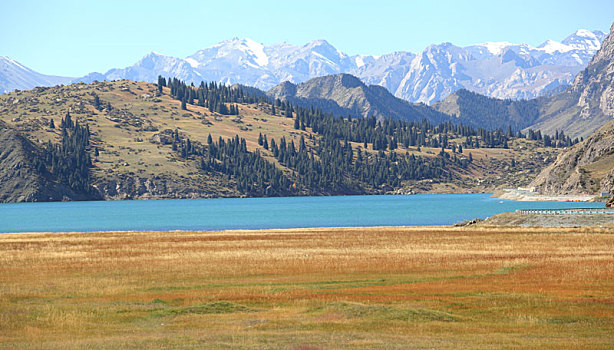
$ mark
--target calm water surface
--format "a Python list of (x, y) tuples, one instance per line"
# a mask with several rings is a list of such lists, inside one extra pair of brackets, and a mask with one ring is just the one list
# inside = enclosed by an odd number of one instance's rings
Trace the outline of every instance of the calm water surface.
[(370, 196), (255, 198), (114, 201), (33, 203), (0, 204), (0, 232), (57, 232), (80, 231), (145, 230), (212, 230), (358, 226), (439, 225), (446, 225), (474, 218), (484, 218), (500, 213), (518, 209), (543, 208), (603, 207), (603, 203), (520, 202), (491, 198), (489, 194), (426, 194), (420, 195)]

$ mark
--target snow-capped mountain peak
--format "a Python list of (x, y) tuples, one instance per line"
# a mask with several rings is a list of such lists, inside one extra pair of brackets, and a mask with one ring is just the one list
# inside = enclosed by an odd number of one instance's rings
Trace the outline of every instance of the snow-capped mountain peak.
[(11, 92), (16, 89), (23, 90), (27, 90), (39, 86), (50, 86), (67, 83), (74, 78), (52, 76), (41, 74), (23, 65), (17, 61), (7, 56), (0, 56), (0, 94)]
[(24, 70), (31, 71), (33, 71), (32, 70), (24, 66), (20, 63), (7, 56), (0, 56), (0, 64), (5, 65), (12, 65)]
[(247, 38), (243, 40), (242, 45), (246, 48), (246, 52), (248, 52), (255, 56), (255, 61), (261, 66), (266, 66), (268, 63), (268, 57), (264, 51), (264, 45), (256, 42), (251, 39)]
[(552, 40), (548, 40), (537, 47), (540, 49), (545, 52), (549, 54), (556, 53), (554, 52), (564, 53), (570, 51), (574, 49), (571, 45), (567, 45), (563, 43)]
[[(560, 42), (550, 40), (537, 47), (522, 43), (512, 43), (504, 41), (492, 41), (465, 47), (461, 47), (448, 43), (430, 46), (418, 54), (402, 51), (380, 56), (364, 55), (349, 56), (324, 40), (315, 40), (302, 45), (295, 45), (283, 42), (271, 45), (264, 45), (248, 38), (234, 38), (200, 50), (183, 59), (152, 52), (146, 55), (134, 65), (121, 69), (112, 69), (105, 73), (93, 73), (76, 81), (83, 81), (124, 79), (141, 80), (155, 82), (158, 76), (173, 77), (189, 82), (214, 81), (229, 84), (239, 83), (266, 90), (284, 81), (299, 83), (321, 76), (347, 73), (355, 75), (367, 84), (383, 86), (398, 97), (414, 102), (433, 103), (462, 88), (497, 98), (531, 98), (570, 83), (574, 75), (585, 67), (600, 46), (605, 34), (599, 31), (578, 30)], [(19, 75), (16, 65), (11, 65), (13, 74)]]
[(584, 29), (580, 29), (573, 34), (564, 39), (561, 43), (568, 46), (572, 49), (587, 50), (597, 50), (600, 48), (603, 37), (600, 39), (599, 31), (593, 32)]
[(185, 59), (192, 67), (196, 68), (204, 66), (215, 60), (227, 60), (244, 66), (248, 65), (255, 68), (267, 66), (270, 60), (264, 51), (264, 45), (248, 38), (242, 39), (235, 38), (218, 43), (211, 47), (200, 50), (194, 54)]
[(501, 54), (504, 50), (513, 45), (516, 45), (509, 42), (501, 41), (503, 42), (485, 42), (481, 44), (475, 45), (476, 46), (481, 46), (485, 48), (489, 52), (493, 55), (497, 55)]

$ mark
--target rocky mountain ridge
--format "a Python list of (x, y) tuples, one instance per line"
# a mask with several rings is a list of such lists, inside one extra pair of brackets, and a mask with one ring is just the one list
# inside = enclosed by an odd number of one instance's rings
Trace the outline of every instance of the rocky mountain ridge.
[(595, 195), (603, 192), (614, 193), (614, 120), (610, 122), (598, 130), (584, 141), (573, 146), (568, 150), (562, 153), (557, 157), (556, 161), (543, 170), (529, 186), (534, 188), (542, 194), (588, 194)]
[(542, 109), (549, 108), (552, 112), (540, 118), (537, 125), (544, 130), (562, 125), (572, 130), (585, 130), (596, 125), (603, 125), (582, 142), (573, 146), (567, 151), (559, 155), (556, 161), (541, 172), (531, 185), (541, 192), (551, 194), (583, 193), (592, 194), (603, 192), (614, 192), (614, 28), (613, 23), (609, 36), (605, 40), (601, 48), (593, 58), (587, 68), (577, 75), (570, 89), (550, 99)]
[(603, 43), (602, 47), (591, 60), (588, 66), (575, 77), (569, 89), (547, 100), (534, 127), (540, 129), (544, 132), (551, 132), (556, 129), (567, 130), (572, 133), (585, 137), (614, 118), (614, 25), (613, 23), (610, 33)]
[(434, 123), (449, 120), (448, 116), (433, 109), (423, 104), (411, 104), (390, 94), (385, 88), (375, 85), (367, 86), (357, 77), (347, 74), (338, 74), (315, 78), (297, 85), (289, 82), (284, 82), (269, 90), (266, 94), (272, 99), (278, 99), (288, 101), (293, 104), (305, 107), (317, 107), (326, 112), (344, 117), (349, 116), (366, 118), (372, 116), (382, 120), (389, 117), (394, 119), (419, 121), (426, 119)]
[(475, 122), (488, 122), (494, 120), (509, 120), (510, 124), (518, 128), (539, 129), (542, 134), (554, 135), (558, 132), (562, 131), (573, 138), (589, 137), (592, 133), (614, 118), (614, 24), (612, 30), (586, 68), (575, 77), (570, 87), (550, 96), (544, 96), (537, 99), (514, 101), (490, 98), (464, 90), (459, 90), (433, 106), (438, 110), (456, 118), (473, 120)]
[[(431, 104), (460, 89), (466, 89), (496, 98), (526, 99), (548, 94), (571, 83), (575, 74), (582, 70), (598, 49), (605, 34), (599, 31), (578, 30), (560, 42), (549, 40), (536, 47), (525, 44), (502, 42), (488, 42), (460, 48), (450, 43), (431, 45), (420, 53), (396, 52), (379, 56), (369, 55), (346, 55), (325, 40), (316, 40), (303, 45), (292, 45), (284, 42), (266, 46), (249, 39), (234, 38), (200, 50), (185, 58), (177, 58), (154, 52), (149, 53), (133, 65), (125, 68), (113, 68), (104, 73), (94, 72), (72, 81), (86, 82), (123, 79), (151, 82), (156, 82), (158, 75), (173, 77), (197, 84), (201, 81), (214, 81), (229, 85), (237, 83), (267, 90), (285, 81), (296, 84), (321, 76), (345, 73), (357, 76), (367, 84), (383, 86), (396, 96), (414, 103), (419, 102)], [(59, 77), (35, 80), (25, 85), (16, 83), (24, 76), (24, 72), (14, 72), (0, 78), (0, 82), (4, 81), (5, 93), (14, 89), (28, 89), (38, 85), (48, 86), (67, 82)]]
[(82, 81), (125, 79), (154, 82), (158, 75), (177, 77), (188, 82), (215, 81), (227, 84), (239, 83), (266, 90), (284, 81), (300, 83), (316, 77), (344, 73), (355, 75), (368, 84), (383, 86), (397, 97), (413, 102), (433, 103), (462, 88), (497, 98), (533, 98), (570, 83), (577, 72), (584, 68), (590, 59), (599, 48), (605, 34), (599, 31), (578, 30), (560, 42), (549, 40), (535, 48), (529, 45), (503, 42), (489, 42), (461, 48), (450, 43), (429, 46), (422, 53), (398, 52), (381, 56), (365, 55), (350, 56), (340, 51), (325, 40), (318, 40), (299, 46), (283, 43), (266, 46), (248, 38), (244, 39), (235, 38), (201, 50), (183, 59), (166, 56), (152, 52), (134, 65), (123, 69), (113, 69), (104, 74), (96, 73), (77, 80)]
[(75, 78), (45, 75), (38, 73), (14, 60), (9, 57), (0, 56), (0, 94), (8, 93), (16, 89), (23, 90), (28, 90), (38, 86), (50, 86), (68, 83)]

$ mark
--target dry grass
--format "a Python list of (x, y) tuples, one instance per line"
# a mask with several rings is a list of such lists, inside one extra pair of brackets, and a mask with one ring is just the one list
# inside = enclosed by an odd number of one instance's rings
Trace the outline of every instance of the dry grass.
[[(209, 112), (206, 108), (190, 105), (187, 111), (180, 109), (180, 102), (170, 97), (168, 87), (163, 95), (157, 96), (157, 87), (152, 83), (124, 81), (84, 84), (75, 84), (61, 88), (50, 88), (43, 91), (23, 91), (0, 95), (0, 120), (17, 129), (34, 142), (60, 141), (60, 128), (48, 129), (49, 119), (53, 119), (57, 126), (69, 108), (74, 119), (87, 122), (93, 134), (92, 143), (101, 152), (92, 169), (94, 181), (116, 175), (137, 176), (144, 178), (163, 176), (190, 189), (201, 188), (205, 192), (221, 195), (239, 196), (232, 185), (221, 177), (207, 176), (198, 169), (199, 162), (195, 159), (187, 161), (179, 157), (170, 145), (160, 145), (149, 142), (153, 135), (167, 129), (176, 130), (193, 141), (205, 143), (210, 133), (215, 141), (220, 137), (225, 139), (239, 135), (244, 138), (250, 151), (258, 150), (269, 160), (276, 164), (283, 170), (288, 170), (275, 161), (271, 153), (257, 144), (259, 133), (278, 140), (283, 137), (298, 144), (301, 135), (305, 136), (308, 148), (313, 146), (317, 137), (309, 128), (305, 131), (295, 130), (293, 120), (277, 114), (273, 117), (268, 106), (253, 104), (239, 104), (241, 123), (234, 122), (235, 116), (224, 116)], [(456, 183), (433, 184), (429, 181), (408, 186), (419, 192), (465, 192), (469, 189), (480, 192), (489, 191), (499, 186), (514, 187), (528, 183), (543, 164), (543, 158), (553, 158), (560, 150), (537, 147), (534, 141), (516, 140), (510, 143), (510, 149), (468, 149), (464, 152), (466, 157), (470, 152), (475, 162), (468, 170), (457, 170), (459, 179)], [(141, 119), (144, 124), (156, 127), (159, 131), (147, 131), (140, 127), (121, 125), (107, 118), (117, 116), (113, 113), (125, 113)], [(440, 153), (440, 148), (422, 147), (419, 152), (416, 147), (401, 147), (395, 151), (401, 154), (408, 153), (425, 157), (435, 157)], [(113, 107), (113, 112), (98, 111), (90, 104), (93, 100), (92, 93), (97, 93), (105, 106), (108, 101)], [(372, 147), (366, 151), (361, 143), (351, 143), (354, 148), (373, 153)], [(515, 169), (508, 168), (513, 158), (518, 164)]]
[(614, 344), (614, 236), (592, 229), (396, 228), (355, 228), (252, 231), (31, 234), (0, 234), (0, 348), (240, 348), (251, 349), (466, 348), (480, 349), (499, 348), (611, 348)]

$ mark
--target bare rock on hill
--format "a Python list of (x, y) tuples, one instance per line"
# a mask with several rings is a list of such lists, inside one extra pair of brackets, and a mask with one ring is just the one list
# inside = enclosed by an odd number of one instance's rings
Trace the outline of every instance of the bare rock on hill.
[(601, 192), (612, 192), (614, 188), (614, 120), (602, 127), (584, 141), (577, 144), (559, 155), (556, 161), (543, 170), (530, 185), (543, 194), (597, 194)]
[(549, 99), (546, 103), (542, 104), (542, 110), (539, 118), (531, 128), (539, 129), (546, 134), (554, 134), (556, 130), (564, 130), (566, 134), (575, 137), (586, 137), (603, 125), (614, 118), (614, 23), (609, 34), (604, 41), (600, 49), (591, 60), (587, 68), (578, 73), (569, 89)]
[(28, 202), (94, 199), (91, 194), (78, 193), (65, 184), (58, 181), (43, 167), (38, 166), (42, 152), (40, 148), (14, 130), (0, 123), (0, 202)]

